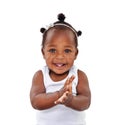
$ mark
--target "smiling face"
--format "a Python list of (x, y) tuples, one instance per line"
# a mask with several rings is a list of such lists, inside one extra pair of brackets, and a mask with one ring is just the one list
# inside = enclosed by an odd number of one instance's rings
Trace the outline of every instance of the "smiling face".
[(47, 33), (47, 37), (46, 38), (44, 47), (42, 48), (42, 52), (47, 65), (50, 70), (50, 75), (53, 79), (54, 78), (59, 75), (66, 77), (68, 74), (69, 69), (73, 66), (74, 61), (76, 58), (78, 51), (77, 52), (77, 47), (75, 45), (74, 35), (72, 31), (68, 30), (60, 30), (52, 29)]

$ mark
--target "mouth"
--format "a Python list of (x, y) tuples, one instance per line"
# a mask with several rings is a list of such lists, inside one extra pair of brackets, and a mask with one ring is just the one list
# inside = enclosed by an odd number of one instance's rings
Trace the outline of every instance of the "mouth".
[(59, 63), (54, 63), (55, 66), (59, 68), (63, 67), (67, 64)]

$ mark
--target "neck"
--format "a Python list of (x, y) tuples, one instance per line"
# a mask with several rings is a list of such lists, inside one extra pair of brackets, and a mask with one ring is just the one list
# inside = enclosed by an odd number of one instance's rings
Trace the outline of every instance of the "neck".
[(49, 74), (50, 76), (53, 81), (56, 81), (54, 82), (60, 81), (64, 79), (68, 76), (69, 72), (69, 71), (66, 72), (62, 74), (58, 74), (54, 72), (51, 70), (50, 69)]

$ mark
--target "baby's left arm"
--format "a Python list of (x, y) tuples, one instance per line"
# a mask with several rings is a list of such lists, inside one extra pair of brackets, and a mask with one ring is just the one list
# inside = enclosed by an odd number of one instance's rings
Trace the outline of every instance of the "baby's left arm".
[[(77, 88), (77, 94), (76, 96), (72, 95), (72, 81), (74, 80), (69, 80), (68, 89), (69, 87), (68, 91), (65, 92), (56, 102), (56, 104), (60, 104), (58, 103), (62, 104), (66, 105), (66, 106), (76, 110), (81, 110), (79, 111), (85, 110), (90, 106), (91, 96), (91, 94), (88, 81), (87, 77), (85, 73), (79, 70), (78, 71), (78, 84), (76, 90)], [(71, 77), (70, 79), (72, 79)]]
[(89, 86), (88, 79), (86, 75), (83, 71), (78, 70), (78, 84), (76, 90), (77, 88), (77, 94), (75, 97), (74, 95), (72, 99), (69, 103), (65, 104), (65, 105), (76, 110), (82, 111), (88, 109), (90, 105), (91, 101), (91, 94)]

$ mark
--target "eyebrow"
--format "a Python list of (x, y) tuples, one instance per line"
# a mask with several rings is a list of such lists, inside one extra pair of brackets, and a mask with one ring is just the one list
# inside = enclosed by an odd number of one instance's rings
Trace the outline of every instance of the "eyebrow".
[(67, 46), (63, 46), (66, 47), (70, 48), (74, 47), (69, 45)]
[[(69, 46), (64, 46), (64, 48), (73, 48), (73, 46), (67, 45)], [(57, 47), (54, 45), (48, 45), (48, 47)]]
[(55, 47), (55, 45), (49, 45), (49, 44), (46, 46), (51, 47)]

